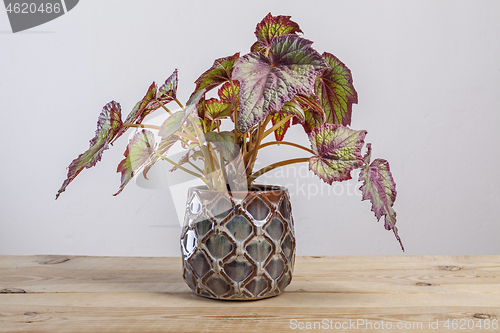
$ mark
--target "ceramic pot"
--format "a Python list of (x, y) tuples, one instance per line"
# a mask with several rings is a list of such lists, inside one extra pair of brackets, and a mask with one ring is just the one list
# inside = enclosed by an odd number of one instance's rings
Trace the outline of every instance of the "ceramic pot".
[(181, 236), (181, 248), (183, 259), (183, 278), (190, 288), (198, 295), (215, 299), (238, 300), (252, 300), (280, 295), (291, 281), (295, 258), (295, 242), (294, 227), (288, 190), (284, 187), (256, 185), (248, 193), (212, 191), (202, 187), (189, 188), (186, 213)]

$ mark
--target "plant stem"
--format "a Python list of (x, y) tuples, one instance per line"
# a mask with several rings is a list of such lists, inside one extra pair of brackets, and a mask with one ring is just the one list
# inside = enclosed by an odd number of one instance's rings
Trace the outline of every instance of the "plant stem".
[[(196, 140), (193, 142), (198, 142), (199, 147), (203, 155), (205, 161), (204, 166), (205, 164), (205, 174), (208, 175), (212, 174), (212, 171), (210, 167), (211, 166), (208, 162), (210, 159), (210, 152), (208, 152), (206, 146), (205, 148), (203, 140), (204, 136), (204, 135), (202, 131), (194, 120), (190, 114), (188, 117), (193, 126), (193, 127), (195, 131)], [(183, 109), (185, 108), (180, 101), (176, 98), (175, 97), (175, 102)], [(190, 132), (187, 128), (187, 127), (183, 125), (182, 127), (186, 132)], [(207, 181), (207, 185), (210, 189), (211, 186), (210, 186)]]
[(178, 132), (174, 132), (174, 136), (175, 135), (186, 138), (187, 139), (191, 141), (196, 143), (197, 141), (196, 137), (189, 135), (189, 134), (177, 131)]
[(247, 165), (246, 174), (247, 178), (249, 177), (252, 172), (257, 156), (258, 150), (259, 145), (262, 138), (262, 134), (265, 128), (262, 123), (260, 123), (256, 134), (257, 135), (255, 145), (252, 150), (251, 153), (249, 161)]
[(157, 99), (154, 100), (169, 114), (172, 115), (172, 113), (162, 102)]
[(130, 124), (126, 123), (122, 125), (125, 127), (143, 128), (156, 129), (154, 130), (159, 130), (160, 127), (155, 125), (141, 124)]
[(192, 162), (188, 160), (187, 163), (188, 163), (194, 168), (202, 174), (203, 174), (203, 170), (201, 169), (193, 163)]
[[(260, 142), (264, 139), (266, 135), (264, 134), (260, 140), (256, 139), (256, 144), (252, 147), (251, 143), (253, 139), (253, 135), (250, 132), (249, 149), (247, 153), (245, 150), (244, 159), (245, 163), (249, 161), (247, 160), (254, 154), (255, 150), (261, 149), (260, 148)], [(259, 124), (259, 128), (265, 129), (270, 121), (271, 121), (272, 116), (268, 116), (266, 119)]]
[(194, 172), (190, 170), (183, 167), (177, 163), (166, 157), (156, 152), (154, 154), (172, 164), (181, 170), (196, 177), (200, 179), (209, 187), (211, 186), (209, 184), (205, 177)]
[(261, 145), (260, 145), (259, 149), (261, 149), (268, 146), (275, 145), (280, 145), (280, 144), (292, 146), (306, 151), (312, 154), (315, 154), (314, 151), (301, 145), (290, 142), (282, 141), (274, 141), (270, 142), (267, 142)]
[(219, 161), (216, 150), (211, 146), (209, 142), (207, 142), (207, 145), (212, 158), (214, 162), (213, 168), (216, 173), (218, 178), (218, 182), (220, 186), (220, 190), (225, 190), (227, 187), (226, 180), (224, 176), (224, 168), (222, 156), (222, 152)]
[(190, 114), (189, 119), (191, 122), (196, 134), (198, 145), (203, 156), (204, 162), (205, 175), (210, 181), (212, 185), (208, 185), (209, 188), (218, 188), (219, 185), (216, 179), (214, 179), (214, 171), (212, 157), (210, 150), (204, 145), (205, 141), (204, 138), (204, 134), (202, 130), (194, 120)]
[(228, 182), (227, 175), (224, 164), (224, 160), (222, 151), (219, 151), (220, 163), (221, 176), (223, 180), (223, 186), (227, 187)]
[[(124, 127), (143, 128), (147, 128), (157, 130), (161, 129), (160, 128), (160, 127), (155, 125), (141, 124), (123, 124)], [(174, 134), (175, 135), (186, 138), (187, 139), (194, 142), (197, 142), (197, 139), (195, 137), (185, 133), (176, 131)]]
[(216, 189), (220, 190), (221, 185), (220, 184), (217, 174), (217, 168), (215, 167), (214, 160), (211, 147), (209, 142), (207, 142), (207, 146), (206, 148), (208, 153), (209, 161), (211, 168), (212, 172), (213, 172), (212, 176), (212, 180)]
[(184, 109), (184, 107), (176, 97), (175, 99), (174, 99), (177, 104), (178, 104), (180, 108)]
[(250, 184), (257, 178), (263, 174), (272, 170), (279, 167), (288, 165), (296, 163), (308, 162), (310, 158), (295, 158), (297, 159), (292, 159), (274, 163), (263, 168), (254, 173), (249, 177), (248, 178), (248, 184)]
[(236, 102), (235, 95), (235, 88), (234, 84), (232, 80), (229, 80), (231, 87), (233, 95), (232, 102), (233, 114), (233, 118), (235, 126), (234, 131), (234, 141), (233, 143), (238, 146), (241, 144), (239, 144), (240, 142), (241, 136), (238, 130), (237, 131), (238, 115)]

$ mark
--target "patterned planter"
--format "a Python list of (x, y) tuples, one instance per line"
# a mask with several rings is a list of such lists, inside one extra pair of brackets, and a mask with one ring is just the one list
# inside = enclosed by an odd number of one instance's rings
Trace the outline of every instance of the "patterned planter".
[(281, 187), (256, 185), (257, 190), (241, 195), (241, 192), (224, 192), (212, 191), (198, 187), (189, 189), (185, 220), (181, 236), (181, 249), (183, 256), (183, 277), (190, 288), (198, 295), (211, 298), (233, 300), (248, 300), (265, 298), (275, 296), (281, 293), (291, 281), (295, 258), (295, 241), (292, 215), (288, 191)]

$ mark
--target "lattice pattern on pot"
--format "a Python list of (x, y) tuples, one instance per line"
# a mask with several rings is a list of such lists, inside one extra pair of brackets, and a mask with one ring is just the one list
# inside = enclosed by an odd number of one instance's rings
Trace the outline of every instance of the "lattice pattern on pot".
[(291, 281), (295, 257), (295, 237), (288, 193), (285, 189), (281, 191), (257, 191), (249, 192), (246, 198), (237, 202), (227, 193), (191, 189), (189, 193), (185, 222), (181, 238), (181, 247), (183, 255), (183, 275), (186, 282), (192, 290), (203, 296), (222, 299), (252, 299), (269, 297), (281, 293)]

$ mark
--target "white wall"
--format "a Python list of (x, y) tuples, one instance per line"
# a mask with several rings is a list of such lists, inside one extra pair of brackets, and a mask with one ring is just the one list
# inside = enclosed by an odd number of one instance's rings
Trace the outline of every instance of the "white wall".
[[(219, 57), (231, 55), (238, 51), (246, 53), (253, 42), (255, 25), (269, 12), (292, 16), (319, 52), (327, 51), (336, 55), (351, 68), (360, 103), (354, 106), (352, 128), (368, 130), (367, 142), (372, 142), (374, 156), (389, 159), (399, 194), (395, 204), (400, 233), (408, 254), (500, 254), (499, 188), (500, 124), (500, 1), (309, 1), (305, 7), (302, 1), (150, 1), (82, 0), (72, 11), (60, 18), (22, 33), (12, 34), (5, 11), (0, 8), (0, 189), (0, 254), (55, 254), (161, 256), (179, 256), (178, 240), (180, 232), (169, 191), (143, 189), (131, 183), (118, 197), (111, 196), (118, 188), (120, 176), (115, 171), (127, 143), (124, 136), (106, 153), (97, 168), (83, 171), (56, 202), (54, 196), (66, 175), (66, 168), (73, 158), (85, 150), (94, 133), (97, 117), (104, 104), (112, 100), (120, 101), (125, 116), (153, 81), (162, 82), (178, 67), (180, 80), (179, 93), (181, 100), (186, 100), (194, 88), (193, 81)], [(336, 186), (335, 190), (343, 195), (308, 195), (322, 184), (312, 176), (298, 182), (289, 168), (290, 178), (283, 178), (284, 173), (275, 174), (277, 183), (290, 185), (298, 242), (298, 253), (305, 255), (381, 255), (402, 253), (392, 233), (385, 231), (381, 222), (377, 223), (367, 201), (361, 203), (356, 180)], [(305, 135), (295, 128), (289, 136), (306, 145)], [(271, 156), (293, 153), (285, 148), (285, 152), (269, 150)], [(263, 156), (263, 165), (272, 160)]]

